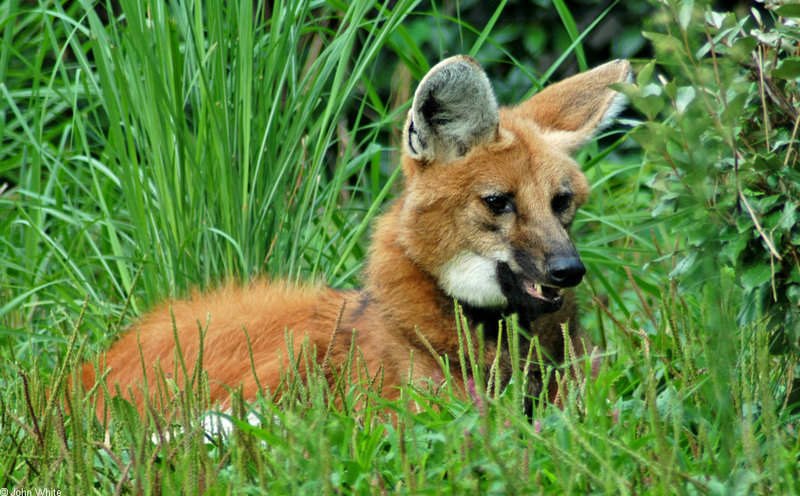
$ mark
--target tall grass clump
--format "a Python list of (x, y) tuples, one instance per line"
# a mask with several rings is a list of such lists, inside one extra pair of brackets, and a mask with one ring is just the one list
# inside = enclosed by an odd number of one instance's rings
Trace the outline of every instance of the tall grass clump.
[[(415, 3), (407, 1), (384, 6), (377, 2), (359, 2), (349, 6), (297, 2), (277, 5), (217, 2), (164, 4), (125, 1), (106, 5), (52, 4), (29, 10), (20, 7), (8, 13), (5, 32), (9, 42), (35, 33), (31, 44), (20, 41), (19, 55), (30, 57), (11, 65), (2, 89), (6, 120), (2, 156), (8, 188), (2, 203), (5, 224), (2, 272), (9, 300), (2, 307), (3, 315), (28, 305), (31, 321), (50, 312), (77, 312), (85, 295), (89, 294), (91, 327), (102, 331), (104, 317), (118, 317), (127, 304), (135, 315), (159, 298), (225, 278), (246, 278), (262, 271), (295, 279), (303, 270), (309, 275), (345, 274), (342, 281), (352, 277), (364, 255), (359, 239), (376, 209), (369, 207), (387, 195), (392, 181), (379, 174), (387, 149), (382, 132), (398, 114), (381, 101), (370, 81), (378, 52)], [(6, 58), (18, 45), (5, 44)]]

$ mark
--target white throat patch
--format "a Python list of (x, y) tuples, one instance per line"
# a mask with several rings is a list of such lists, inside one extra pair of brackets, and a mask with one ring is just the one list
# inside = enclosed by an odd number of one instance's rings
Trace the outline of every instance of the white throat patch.
[(507, 299), (503, 294), (497, 276), (497, 263), (506, 259), (501, 254), (496, 258), (490, 258), (471, 252), (462, 252), (455, 257), (445, 266), (440, 275), (439, 281), (442, 288), (448, 294), (467, 304), (481, 308), (489, 308), (506, 307)]

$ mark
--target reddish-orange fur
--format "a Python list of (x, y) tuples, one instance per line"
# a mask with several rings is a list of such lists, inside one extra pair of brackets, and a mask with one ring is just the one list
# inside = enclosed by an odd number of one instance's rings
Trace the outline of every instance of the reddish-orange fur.
[[(398, 398), (398, 388), (408, 380), (413, 350), (413, 381), (444, 378), (437, 356), (447, 355), (454, 366), (458, 364), (458, 339), (453, 298), (441, 289), (438, 279), (446, 263), (465, 250), (479, 252), (507, 246), (538, 256), (552, 251), (551, 240), (568, 240), (563, 222), (553, 219), (550, 204), (555, 190), (569, 183), (576, 208), (589, 196), (588, 182), (568, 155), (600, 124), (614, 94), (605, 86), (625, 80), (630, 70), (626, 62), (615, 62), (558, 84), (513, 109), (500, 109), (498, 130), (463, 156), (450, 160), (420, 160), (404, 154), (405, 191), (376, 223), (362, 290), (340, 291), (321, 286), (287, 287), (284, 283), (258, 280), (246, 286), (229, 285), (206, 293), (195, 292), (188, 299), (168, 301), (141, 318), (100, 360), (108, 368), (107, 385), (118, 383), (125, 396), (130, 388), (140, 410), (144, 402), (138, 383), (144, 381), (140, 345), (149, 385), (155, 384), (155, 365), (182, 388), (184, 375), (176, 366), (172, 315), (186, 366), (190, 374), (198, 357), (199, 329), (207, 327), (204, 343), (203, 366), (211, 380), (210, 399), (226, 404), (229, 399), (228, 387), (242, 386), (245, 398), (254, 398), (257, 389), (253, 369), (262, 387), (275, 391), (289, 361), (285, 332), (291, 333), (296, 355), (306, 337), (321, 362), (337, 332), (336, 344), (330, 350), (330, 364), (335, 367), (345, 363), (353, 335), (371, 375), (382, 371), (384, 397)], [(558, 358), (563, 357), (562, 323), (569, 322), (571, 331), (577, 329), (574, 298), (569, 292), (561, 309), (537, 317), (531, 326), (544, 348)], [(514, 219), (499, 221), (491, 233), (476, 226), (495, 221), (481, 201), (479, 189), (488, 187), (515, 192), (518, 209)], [(83, 369), (83, 383), (88, 388), (95, 384), (95, 368), (88, 362)], [(457, 389), (464, 390), (460, 370), (453, 369)], [(487, 365), (498, 351), (488, 344)], [(335, 325), (344, 305), (340, 328)]]

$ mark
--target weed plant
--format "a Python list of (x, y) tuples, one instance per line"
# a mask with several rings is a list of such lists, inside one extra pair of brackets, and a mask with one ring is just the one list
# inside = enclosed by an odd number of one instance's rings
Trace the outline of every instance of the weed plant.
[[(435, 5), (426, 11), (413, 2), (230, 2), (11, 2), (0, 3), (0, 359), (0, 489), (60, 490), (62, 494), (305, 494), (309, 493), (512, 494), (797, 494), (800, 457), (797, 404), (792, 388), (798, 361), (788, 348), (774, 356), (776, 328), (796, 337), (765, 314), (746, 313), (755, 291), (781, 287), (782, 322), (791, 317), (795, 265), (777, 265), (755, 223), (767, 228), (784, 261), (795, 252), (796, 189), (797, 121), (757, 120), (759, 115), (776, 116), (757, 80), (734, 77), (728, 101), (740, 102), (749, 139), (702, 140), (730, 128), (701, 127), (703, 96), (718, 98), (712, 79), (694, 80), (686, 69), (712, 69), (760, 46), (785, 95), (797, 95), (795, 9), (790, 6), (735, 15), (684, 2), (655, 4), (660, 17), (652, 27), (656, 62), (635, 61), (640, 76), (626, 91), (645, 120), (627, 119), (644, 151), (635, 148), (625, 125), (605, 134), (579, 157), (593, 186), (593, 197), (574, 224), (575, 238), (590, 273), (581, 289), (586, 333), (603, 348), (599, 361), (568, 355), (566, 369), (545, 371), (564, 391), (560, 408), (540, 397), (530, 418), (522, 414), (523, 379), (515, 376), (507, 388), (492, 387), (493, 376), (478, 381), (469, 402), (455, 397), (449, 387), (407, 387), (397, 403), (380, 399), (380, 381), (351, 380), (347, 370), (335, 371), (341, 380), (329, 388), (310, 356), (326, 351), (304, 348), (292, 363), (309, 370), (306, 384), (289, 372), (281, 391), (266, 391), (250, 406), (233, 389), (229, 418), (236, 428), (228, 436), (208, 430), (207, 378), (199, 367), (184, 392), (165, 379), (151, 386), (162, 401), (142, 415), (113, 391), (78, 387), (77, 366), (114, 341), (130, 320), (161, 299), (221, 281), (270, 274), (290, 280), (323, 279), (337, 287), (357, 285), (370, 223), (395, 188), (399, 171), (391, 134), (404, 117), (413, 84), (441, 54), (424, 53), (411, 33), (422, 24), (458, 31), (459, 46), (441, 49), (474, 54), (491, 69), (502, 44), (493, 39), (502, 1), (484, 27), (472, 28)], [(723, 179), (728, 161), (710, 162), (714, 173), (670, 167), (668, 159), (721, 150), (742, 155), (739, 144), (757, 144), (766, 169), (747, 170), (741, 192)], [(511, 64), (534, 91), (570, 57), (591, 67), (580, 47), (592, 25), (579, 31), (566, 2), (553, 1), (571, 44), (544, 74)], [(763, 210), (736, 210), (741, 239), (703, 216), (741, 196)], [(679, 186), (688, 182), (727, 196), (728, 200), (689, 203)], [(505, 327), (515, 361), (534, 356), (511, 321)], [(479, 338), (447, 361), (470, 361), (480, 350)], [(758, 26), (767, 40), (774, 25), (781, 45), (767, 45), (749, 29)], [(397, 84), (390, 97), (373, 83), (388, 76)], [(701, 270), (687, 271), (686, 254), (696, 249)], [(721, 247), (731, 264), (703, 263)], [(733, 51), (696, 49), (735, 40)], [(760, 179), (783, 199), (765, 201)], [(95, 412), (97, 396), (107, 399), (102, 423)], [(761, 267), (754, 278), (741, 262)], [(358, 371), (358, 350), (348, 365)]]

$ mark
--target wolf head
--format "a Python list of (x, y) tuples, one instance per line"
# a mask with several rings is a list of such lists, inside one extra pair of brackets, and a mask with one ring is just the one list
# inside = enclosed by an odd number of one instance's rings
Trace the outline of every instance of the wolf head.
[(622, 110), (623, 97), (607, 86), (628, 80), (632, 75), (628, 61), (611, 62), (553, 85), (515, 107), (498, 108), (488, 77), (471, 57), (459, 56), (444, 60), (429, 71), (418, 87), (403, 130), (403, 164), (407, 187), (402, 200), (400, 241), (407, 255), (435, 278), (442, 291), (466, 305), (478, 308), (524, 310), (535, 315), (554, 312), (563, 305), (563, 289), (577, 285), (586, 272), (568, 233), (578, 207), (586, 201), (590, 189), (586, 178), (571, 155)]

